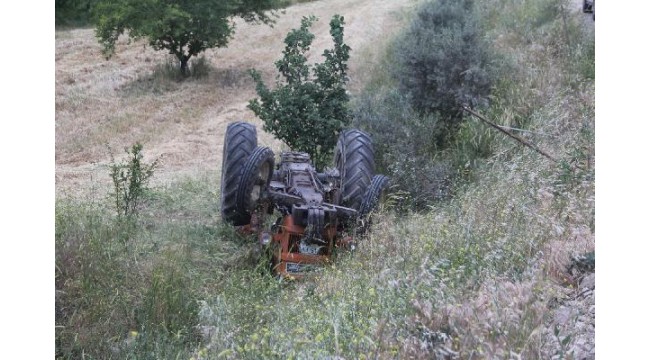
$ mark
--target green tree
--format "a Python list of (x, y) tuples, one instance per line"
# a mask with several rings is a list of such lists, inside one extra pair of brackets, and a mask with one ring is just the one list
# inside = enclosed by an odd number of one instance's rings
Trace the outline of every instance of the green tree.
[(491, 72), (494, 66), (488, 44), (485, 40), (474, 5), (474, 0), (436, 0), (423, 3), (409, 26), (398, 40), (394, 49), (397, 63), (394, 73), (401, 91), (410, 96), (413, 107), (424, 114), (439, 113), (442, 121), (449, 129), (441, 132), (443, 138), (454, 131), (462, 119), (461, 105), (477, 106), (486, 105), (493, 82)]
[[(345, 87), (348, 80), (347, 72), (350, 47), (343, 43), (344, 27), (344, 17), (336, 15), (330, 20), (330, 31), (335, 47), (324, 51), (325, 61), (312, 67), (307, 62), (306, 55), (315, 36), (309, 30), (316, 17), (303, 17), (300, 29), (294, 29), (289, 32), (284, 41), (286, 45), (282, 58), (275, 63), (279, 73), (275, 89), (271, 90), (264, 84), (259, 73), (254, 70), (251, 73), (256, 85), (256, 89), (259, 99), (250, 100), (249, 107), (264, 123), (264, 130), (270, 132), (283, 141), (293, 150), (309, 153), (317, 166), (324, 166), (333, 152), (340, 131), (349, 125), (352, 117), (347, 107), (349, 100)], [(279, 81), (280, 75), (284, 78), (284, 82)]]
[(100, 0), (94, 8), (96, 27), (96, 35), (103, 48), (104, 55), (109, 57), (114, 53), (116, 40), (126, 32), (131, 39), (147, 38), (150, 46), (156, 50), (167, 50), (179, 60), (181, 73), (186, 74), (189, 59), (207, 49), (225, 47), (234, 33), (233, 17), (238, 16), (249, 22), (256, 23), (273, 24), (273, 13), (266, 12), (278, 7), (278, 0)]

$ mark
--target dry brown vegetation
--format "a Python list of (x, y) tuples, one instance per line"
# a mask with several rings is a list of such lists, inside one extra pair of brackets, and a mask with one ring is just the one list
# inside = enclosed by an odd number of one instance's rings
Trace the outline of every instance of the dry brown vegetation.
[(412, 6), (416, 1), (353, 1), (337, 0), (305, 3), (292, 6), (281, 14), (273, 28), (238, 22), (235, 36), (227, 48), (208, 50), (204, 56), (211, 70), (206, 77), (177, 82), (159, 74), (164, 71), (166, 61), (164, 52), (155, 52), (140, 42), (129, 44), (125, 38), (118, 44), (116, 55), (108, 61), (103, 59), (100, 48), (92, 29), (56, 31), (56, 183), (57, 192), (72, 196), (92, 188), (106, 188), (109, 182), (106, 169), (110, 158), (107, 144), (116, 155), (123, 155), (123, 149), (139, 141), (143, 143), (146, 154), (151, 157), (162, 156), (163, 164), (154, 181), (163, 182), (179, 176), (207, 172), (218, 173), (220, 165), (221, 149), (225, 124), (242, 119), (257, 124), (261, 143), (276, 149), (281, 147), (280, 143), (261, 131), (261, 123), (246, 106), (257, 95), (247, 70), (254, 68), (263, 73), (268, 82), (274, 81), (275, 73), (274, 61), (280, 58), (284, 37), (289, 30), (298, 27), (301, 16), (315, 15), (320, 19), (311, 30), (316, 36), (311, 55), (314, 62), (320, 62), (322, 50), (329, 46), (329, 19), (338, 12), (346, 18), (346, 41), (354, 51), (350, 64), (350, 91), (359, 90), (363, 80), (362, 65), (377, 56), (379, 48), (373, 44), (383, 42), (392, 31), (397, 30), (405, 8)]

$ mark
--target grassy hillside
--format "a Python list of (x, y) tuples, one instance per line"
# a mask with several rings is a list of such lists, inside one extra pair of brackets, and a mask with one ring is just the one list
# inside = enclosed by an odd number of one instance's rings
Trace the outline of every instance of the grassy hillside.
[[(103, 187), (80, 197), (58, 196), (56, 207), (56, 342), (57, 358), (174, 358), (197, 359), (322, 358), (486, 358), (593, 358), (595, 352), (593, 283), (588, 265), (569, 270), (569, 266), (589, 264), (575, 259), (594, 250), (594, 90), (594, 35), (582, 20), (582, 15), (560, 0), (523, 1), (489, 0), (477, 2), (484, 36), (507, 67), (494, 86), (490, 106), (481, 110), (491, 119), (514, 129), (560, 162), (556, 163), (468, 117), (464, 119), (457, 140), (433, 160), (449, 162), (454, 174), (453, 196), (429, 204), (427, 211), (412, 212), (396, 206), (402, 201), (397, 194), (381, 209), (371, 231), (354, 253), (342, 253), (313, 280), (295, 283), (277, 280), (266, 271), (264, 257), (251, 239), (240, 236), (219, 220), (219, 186), (217, 169), (206, 169), (203, 173), (156, 183), (147, 194), (137, 222), (118, 219)], [(358, 61), (356, 100), (390, 91), (394, 84), (389, 75), (392, 31), (371, 50), (358, 49), (367, 59)]]

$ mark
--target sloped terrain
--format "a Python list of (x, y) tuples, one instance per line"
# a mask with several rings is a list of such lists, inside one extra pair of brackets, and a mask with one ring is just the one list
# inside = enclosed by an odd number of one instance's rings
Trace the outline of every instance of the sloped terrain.
[(163, 164), (155, 180), (163, 183), (172, 178), (206, 172), (215, 174), (219, 171), (223, 136), (227, 122), (242, 120), (256, 123), (260, 135), (260, 143), (278, 149), (281, 145), (261, 129), (260, 122), (246, 106), (256, 95), (248, 70), (254, 67), (265, 75), (267, 82), (273, 82), (276, 70), (273, 63), (281, 57), (284, 37), (290, 29), (299, 27), (301, 16), (316, 15), (319, 19), (311, 30), (316, 36), (311, 55), (313, 62), (322, 62), (321, 52), (331, 45), (328, 22), (335, 13), (345, 16), (345, 38), (352, 51), (350, 66), (350, 91), (356, 91), (361, 85), (363, 63), (370, 61), (379, 49), (374, 44), (382, 41), (398, 28), (406, 10), (414, 5), (415, 1), (378, 0), (355, 1), (336, 0), (310, 2), (293, 6), (280, 13), (273, 28), (237, 22), (236, 34), (227, 48), (208, 50), (204, 56), (211, 70), (207, 77), (178, 83), (158, 74), (165, 65), (165, 52), (155, 52), (142, 42), (128, 44), (125, 38), (119, 42), (116, 55), (108, 61), (103, 58), (92, 28), (56, 32), (56, 192), (72, 196), (94, 189), (105, 189), (109, 181), (107, 167), (111, 151), (117, 158), (123, 155), (123, 149), (138, 141), (143, 143), (145, 154), (151, 157), (162, 156)]
[[(492, 0), (480, 1), (494, 31), (485, 34), (514, 66), (512, 77), (498, 85), (491, 113), (499, 123), (524, 127), (522, 134), (561, 162), (557, 164), (470, 119), (465, 122), (474, 143), (489, 140), (492, 154), (463, 169), (471, 173), (473, 181), (460, 185), (453, 198), (431, 205), (428, 211), (417, 213), (392, 211), (400, 196), (390, 197), (355, 252), (341, 254), (312, 281), (289, 283), (270, 277), (254, 240), (242, 237), (219, 221), (218, 195), (223, 134), (229, 121), (246, 120), (256, 124), (261, 143), (278, 150), (284, 146), (261, 130), (261, 124), (245, 106), (255, 93), (246, 69), (257, 68), (269, 83), (275, 79), (273, 62), (281, 56), (282, 40), (289, 29), (297, 27), (301, 16), (315, 14), (321, 19), (312, 29), (317, 36), (311, 59), (320, 62), (320, 52), (330, 44), (327, 22), (335, 12), (346, 17), (346, 41), (352, 48), (350, 93), (361, 94), (370, 78), (384, 72), (381, 64), (392, 35), (408, 24), (411, 9), (421, 1), (365, 1), (323, 0), (295, 5), (281, 14), (274, 28), (239, 23), (236, 35), (228, 48), (207, 51), (208, 75), (179, 82), (162, 75), (166, 68), (161, 56), (139, 43), (120, 42), (115, 58), (103, 60), (91, 28), (56, 32), (56, 294), (57, 356), (64, 358), (141, 358), (254, 359), (265, 358), (364, 359), (593, 359), (595, 355), (595, 233), (594, 128), (593, 23), (575, 1), (542, 1)], [(134, 141), (142, 141), (147, 160), (162, 155), (162, 167), (155, 172), (153, 186), (136, 224), (121, 222), (105, 198), (112, 189), (108, 172), (111, 151), (118, 158)], [(570, 3), (576, 8), (556, 10)]]

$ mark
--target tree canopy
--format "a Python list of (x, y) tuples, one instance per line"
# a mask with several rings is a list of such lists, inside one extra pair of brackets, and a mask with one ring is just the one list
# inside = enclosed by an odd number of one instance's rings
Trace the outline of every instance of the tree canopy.
[(134, 39), (147, 38), (150, 46), (156, 50), (167, 50), (179, 60), (181, 71), (185, 73), (190, 58), (210, 48), (226, 47), (234, 32), (233, 17), (238, 16), (248, 22), (269, 24), (273, 24), (273, 13), (268, 11), (278, 7), (278, 0), (99, 0), (94, 9), (96, 25), (96, 35), (103, 48), (104, 55), (108, 58), (115, 53), (115, 44), (121, 34), (125, 34)]

